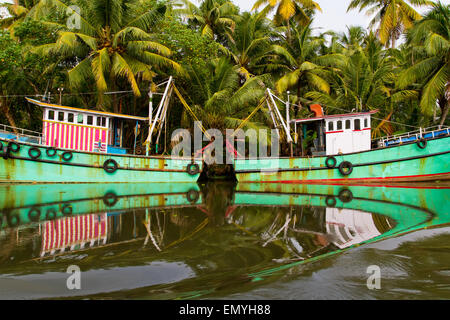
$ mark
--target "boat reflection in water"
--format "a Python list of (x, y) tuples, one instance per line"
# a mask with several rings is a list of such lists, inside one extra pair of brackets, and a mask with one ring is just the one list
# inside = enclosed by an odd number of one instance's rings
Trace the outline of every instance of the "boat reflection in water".
[[(448, 189), (430, 188), (258, 184), (239, 184), (214, 183), (200, 186), (194, 184), (160, 184), (16, 185), (0, 187), (0, 298), (56, 298), (60, 297), (125, 298), (193, 298), (207, 296), (220, 296), (228, 293), (245, 291), (254, 286), (278, 279), (284, 270), (351, 249), (362, 244), (381, 240), (416, 230), (443, 225), (450, 222), (449, 213), (444, 211), (448, 206)], [(82, 272), (82, 290), (67, 290), (66, 283), (68, 276), (66, 269), (73, 264), (79, 266)]]

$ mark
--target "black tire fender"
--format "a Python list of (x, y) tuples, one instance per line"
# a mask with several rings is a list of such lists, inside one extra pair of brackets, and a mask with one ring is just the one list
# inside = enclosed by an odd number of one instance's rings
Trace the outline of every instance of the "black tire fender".
[(190, 189), (186, 194), (186, 197), (189, 202), (192, 203), (196, 203), (199, 199), (200, 195), (198, 191), (194, 189)]
[[(328, 156), (325, 161), (325, 165), (329, 168), (331, 169), (336, 167), (337, 162), (336, 158), (332, 156)], [(332, 164), (330, 164), (330, 159), (332, 162)]]
[(41, 212), (38, 208), (34, 207), (33, 207), (29, 210), (28, 215), (28, 219), (32, 222), (38, 222), (40, 220)]
[(40, 158), (41, 154), (41, 152), (39, 148), (33, 147), (28, 150), (28, 154), (31, 159), (35, 160), (39, 158)]
[(73, 208), (71, 204), (66, 204), (62, 207), (61, 211), (64, 216), (71, 216), (73, 212)]
[(113, 159), (109, 159), (105, 161), (103, 165), (103, 169), (108, 173), (113, 173), (118, 169), (118, 165), (116, 161)]
[(9, 226), (12, 228), (17, 227), (20, 223), (20, 216), (17, 214), (9, 214), (7, 217), (7, 221)]
[(11, 152), (16, 153), (20, 151), (20, 145), (17, 143), (12, 141), (8, 143), (8, 148)]
[(57, 216), (57, 211), (53, 208), (49, 208), (46, 213), (45, 219), (48, 220), (54, 220)]
[(337, 202), (335, 196), (331, 195), (328, 195), (325, 200), (326, 205), (331, 208), (336, 206)]
[(189, 175), (195, 175), (199, 173), (200, 171), (200, 169), (198, 164), (193, 162), (187, 165), (186, 170)]
[(55, 147), (51, 147), (46, 149), (46, 153), (48, 157), (54, 157), (57, 153), (57, 149), (53, 148)]
[(338, 196), (339, 200), (343, 202), (343, 203), (347, 203), (352, 201), (353, 199), (353, 193), (348, 189), (344, 189), (340, 191)]
[(420, 149), (425, 149), (427, 146), (427, 140), (423, 138), (421, 138), (421, 139), (417, 141), (417, 144)]
[(73, 153), (69, 151), (67, 151), (62, 154), (62, 159), (65, 161), (70, 161), (73, 157)]
[[(347, 176), (351, 174), (353, 170), (353, 166), (351, 162), (347, 161), (343, 161), (339, 166), (339, 171), (342, 175)], [(346, 168), (347, 170), (347, 171), (345, 170)]]
[(112, 207), (117, 203), (118, 199), (117, 195), (113, 192), (107, 192), (103, 197), (103, 201), (106, 206), (111, 207)]

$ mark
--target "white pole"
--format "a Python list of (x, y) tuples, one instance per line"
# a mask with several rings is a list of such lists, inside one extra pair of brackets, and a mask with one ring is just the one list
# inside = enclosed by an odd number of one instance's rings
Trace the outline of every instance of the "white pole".
[(290, 112), (289, 107), (290, 109), (289, 97), (289, 93), (291, 92), (287, 91), (287, 95), (286, 110), (286, 121), (288, 132), (290, 132)]
[[(290, 129), (291, 131), (290, 124), (290, 111), (289, 94), (291, 92), (287, 91), (287, 95), (286, 110), (286, 119), (287, 129), (290, 135)], [(289, 141), (290, 149), (290, 156), (293, 157), (293, 149), (292, 138), (290, 142)]]
[[(152, 122), (153, 106), (153, 96), (152, 87), (150, 84), (149, 99), (149, 127)], [(150, 142), (146, 151), (147, 156), (149, 156), (150, 150)], [(151, 137), (150, 138), (151, 140)]]
[(292, 142), (292, 139), (289, 131), (288, 130), (286, 125), (277, 106), (275, 102), (271, 92), (270, 89), (267, 89), (269, 93), (271, 99), (273, 103), (275, 110), (280, 121), (282, 125), (285, 130), (287, 138), (287, 142)]
[(153, 105), (153, 93), (150, 87), (149, 98), (149, 123), (152, 123)]
[(270, 103), (271, 102), (267, 101), (268, 109), (269, 109), (269, 113), (273, 122), (275, 128), (277, 133), (278, 138), (280, 138), (280, 134), (279, 132), (278, 125), (274, 117), (272, 109), (270, 105)]
[(156, 124), (160, 116), (160, 114), (166, 98), (167, 98), (167, 94), (172, 82), (172, 77), (171, 75), (167, 84), (164, 94), (160, 103), (157, 110), (153, 123), (151, 123), (151, 126), (147, 140), (149, 148), (150, 148), (151, 138)]

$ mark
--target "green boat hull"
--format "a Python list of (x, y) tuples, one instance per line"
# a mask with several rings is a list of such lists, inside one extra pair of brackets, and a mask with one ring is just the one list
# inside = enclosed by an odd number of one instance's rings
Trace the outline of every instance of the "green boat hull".
[[(48, 148), (42, 146), (0, 139), (2, 145), (0, 157), (0, 182), (17, 183), (135, 183), (164, 182), (188, 182), (193, 183), (197, 181), (202, 169), (202, 161), (188, 158), (173, 159), (169, 157), (148, 157), (125, 155), (116, 155), (68, 150), (58, 150), (55, 156), (51, 152), (47, 152)], [(105, 162), (110, 159), (116, 161), (118, 168), (113, 172), (107, 172), (104, 167)], [(11, 143), (21, 146), (19, 150), (14, 149), (6, 152), (7, 145)], [(192, 170), (188, 173), (188, 166), (193, 163), (198, 164), (198, 170)], [(65, 159), (62, 157), (65, 152)]]
[[(391, 229), (387, 230), (379, 235), (343, 249), (339, 249), (313, 258), (295, 262), (249, 274), (253, 281), (259, 281), (266, 277), (278, 274), (282, 275), (284, 270), (330, 257), (364, 244), (368, 244), (420, 230), (445, 226), (450, 223), (450, 213), (447, 209), (450, 201), (450, 188), (446, 187), (421, 187), (391, 186), (387, 187), (367, 186), (353, 186), (308, 184), (273, 184), (257, 183), (253, 184), (241, 183), (236, 187), (235, 206), (269, 206), (278, 207), (305, 206), (335, 208), (339, 210), (346, 209), (372, 213), (387, 217), (396, 222)], [(345, 190), (346, 196), (342, 196)]]
[(235, 205), (260, 205), (283, 206), (301, 205), (343, 208), (370, 212), (387, 216), (398, 222), (397, 226), (386, 235), (392, 235), (404, 230), (411, 230), (440, 225), (450, 223), (450, 212), (446, 209), (450, 202), (450, 187), (426, 187), (390, 186), (382, 187), (369, 185), (365, 186), (354, 186), (307, 184), (256, 184), (239, 183), (236, 188)]
[(141, 184), (32, 184), (0, 185), (0, 230), (10, 227), (17, 227), (72, 216), (105, 212), (110, 213), (128, 211), (135, 209), (152, 209), (175, 208), (198, 205), (203, 201), (199, 186), (195, 183), (179, 183), (175, 184), (161, 183)]
[[(446, 180), (450, 179), (450, 136), (427, 140), (426, 148), (420, 148), (418, 144), (411, 143), (363, 152), (334, 156), (336, 163), (335, 167), (329, 168), (326, 164), (327, 157), (278, 158), (272, 159), (268, 158), (260, 159), (235, 159), (234, 166), (238, 182), (267, 182), (300, 183), (349, 182), (347, 183), (390, 181), (398, 182), (405, 181), (423, 181)], [(345, 161), (350, 162), (352, 169), (349, 175), (347, 170), (340, 170), (338, 166)], [(330, 161), (331, 166), (333, 161)]]

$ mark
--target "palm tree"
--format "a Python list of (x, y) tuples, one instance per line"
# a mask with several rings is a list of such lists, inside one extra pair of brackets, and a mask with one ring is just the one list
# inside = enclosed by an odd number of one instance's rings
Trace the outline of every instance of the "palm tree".
[[(221, 130), (228, 128), (237, 128), (248, 115), (255, 107), (260, 99), (265, 95), (265, 76), (256, 76), (246, 79), (242, 86), (239, 71), (239, 66), (233, 64), (225, 57), (211, 60), (206, 70), (202, 69), (197, 66), (189, 66), (188, 71), (190, 76), (192, 89), (191, 99), (193, 100), (193, 108), (195, 113), (203, 122), (205, 128), (213, 128)], [(252, 122), (248, 124), (252, 127)]]
[(185, 6), (185, 8), (176, 11), (189, 20), (187, 21), (195, 26), (199, 27), (202, 35), (211, 38), (209, 39), (214, 39), (224, 34), (229, 38), (231, 38), (231, 34), (234, 30), (236, 21), (239, 17), (238, 13), (238, 9), (231, 1), (225, 0), (204, 0), (199, 7), (196, 6), (188, 0), (182, 0)]
[[(181, 73), (181, 66), (177, 63), (168, 58), (172, 52), (166, 47), (155, 41), (155, 35), (151, 33), (152, 28), (165, 11), (165, 7), (161, 5), (151, 8), (153, 2), (142, 0), (97, 0), (93, 3), (82, 0), (76, 0), (72, 2), (81, 9), (80, 13), (72, 11), (71, 15), (79, 22), (79, 29), (70, 29), (56, 20), (48, 24), (60, 27), (57, 41), (36, 48), (37, 52), (48, 54), (55, 54), (59, 55), (73, 66), (68, 73), (69, 81), (72, 87), (78, 88), (93, 80), (99, 94), (99, 104), (103, 103), (102, 94), (108, 90), (114, 90), (125, 84), (130, 86), (135, 96), (141, 96), (138, 80), (151, 82), (156, 70), (167, 67)], [(36, 10), (37, 16), (50, 14), (56, 17), (57, 13), (70, 11), (67, 5), (58, 0), (41, 0), (38, 4)], [(114, 111), (118, 113), (118, 105), (114, 102)]]
[(23, 22), (29, 13), (31, 8), (39, 1), (35, 0), (24, 1), (14, 0), (14, 4), (4, 3), (0, 4), (0, 8), (5, 8), (10, 16), (0, 19), (0, 28), (4, 28), (9, 30), (13, 38), (14, 36), (14, 30), (19, 24)]
[(421, 21), (417, 22), (408, 34), (408, 42), (412, 47), (414, 51), (418, 52), (419, 58), (415, 61), (413, 65), (400, 74), (399, 81), (399, 87), (404, 88), (411, 86), (421, 89), (421, 95), (420, 106), (423, 113), (427, 114), (431, 114), (436, 107), (436, 101), (441, 109), (441, 114), (440, 125), (444, 124), (449, 110), (450, 90), (450, 5), (445, 5), (439, 2), (433, 5), (433, 8), (425, 16)]
[(243, 78), (248, 79), (251, 75), (262, 73), (268, 66), (268, 60), (270, 56), (271, 49), (270, 38), (272, 31), (269, 24), (269, 20), (263, 14), (257, 13), (251, 14), (247, 12), (244, 12), (237, 24), (231, 40), (229, 42), (229, 52), (235, 64), (239, 66), (239, 71)]
[(315, 10), (322, 10), (317, 2), (310, 0), (257, 0), (254, 5), (252, 9), (253, 10), (257, 9), (262, 6), (265, 5), (264, 11), (267, 12), (271, 11), (276, 8), (276, 12), (274, 17), (274, 21), (279, 24), (284, 21), (288, 21), (292, 18), (295, 17), (298, 22), (302, 22), (304, 24), (308, 24), (310, 21), (310, 17), (311, 13)]
[(287, 89), (292, 88), (297, 91), (297, 98), (300, 98), (302, 90), (314, 89), (327, 94), (330, 92), (330, 85), (327, 79), (330, 72), (329, 66), (336, 64), (344, 57), (341, 54), (333, 53), (322, 55), (318, 55), (322, 45), (325, 40), (321, 37), (312, 37), (310, 24), (305, 27), (298, 25), (293, 27), (294, 37), (290, 43), (285, 37), (279, 44), (273, 45), (273, 51), (279, 56), (272, 62), (275, 66), (279, 66), (279, 69), (283, 74), (280, 79), (276, 82), (276, 88), (279, 93), (284, 93)]
[(417, 92), (409, 90), (398, 90), (395, 86), (394, 80), (395, 76), (394, 59), (389, 55), (388, 51), (383, 50), (381, 42), (378, 41), (372, 32), (365, 39), (362, 44), (350, 43), (352, 50), (348, 50), (340, 64), (338, 70), (333, 72), (333, 76), (331, 79), (331, 85), (332, 89), (331, 93), (318, 92), (317, 90), (308, 92), (305, 96), (315, 101), (331, 107), (328, 111), (341, 113), (352, 110), (363, 111), (379, 109), (381, 114), (385, 120), (374, 131), (375, 136), (379, 135), (381, 131), (389, 135), (395, 131), (388, 121), (396, 110), (397, 105), (405, 100), (417, 98)]
[(380, 41), (387, 47), (390, 41), (392, 47), (395, 47), (396, 40), (398, 40), (401, 34), (413, 26), (414, 22), (421, 19), (421, 15), (410, 5), (420, 6), (429, 5), (433, 2), (426, 0), (352, 0), (348, 7), (347, 11), (354, 9), (359, 7), (359, 11), (366, 9), (368, 15), (376, 14), (370, 23), (370, 27), (374, 27), (378, 23), (377, 31)]
[(346, 33), (342, 33), (340, 39), (341, 43), (348, 52), (348, 55), (351, 55), (352, 50), (354, 50), (360, 48), (365, 40), (367, 36), (367, 31), (363, 28), (359, 26), (349, 26)]

